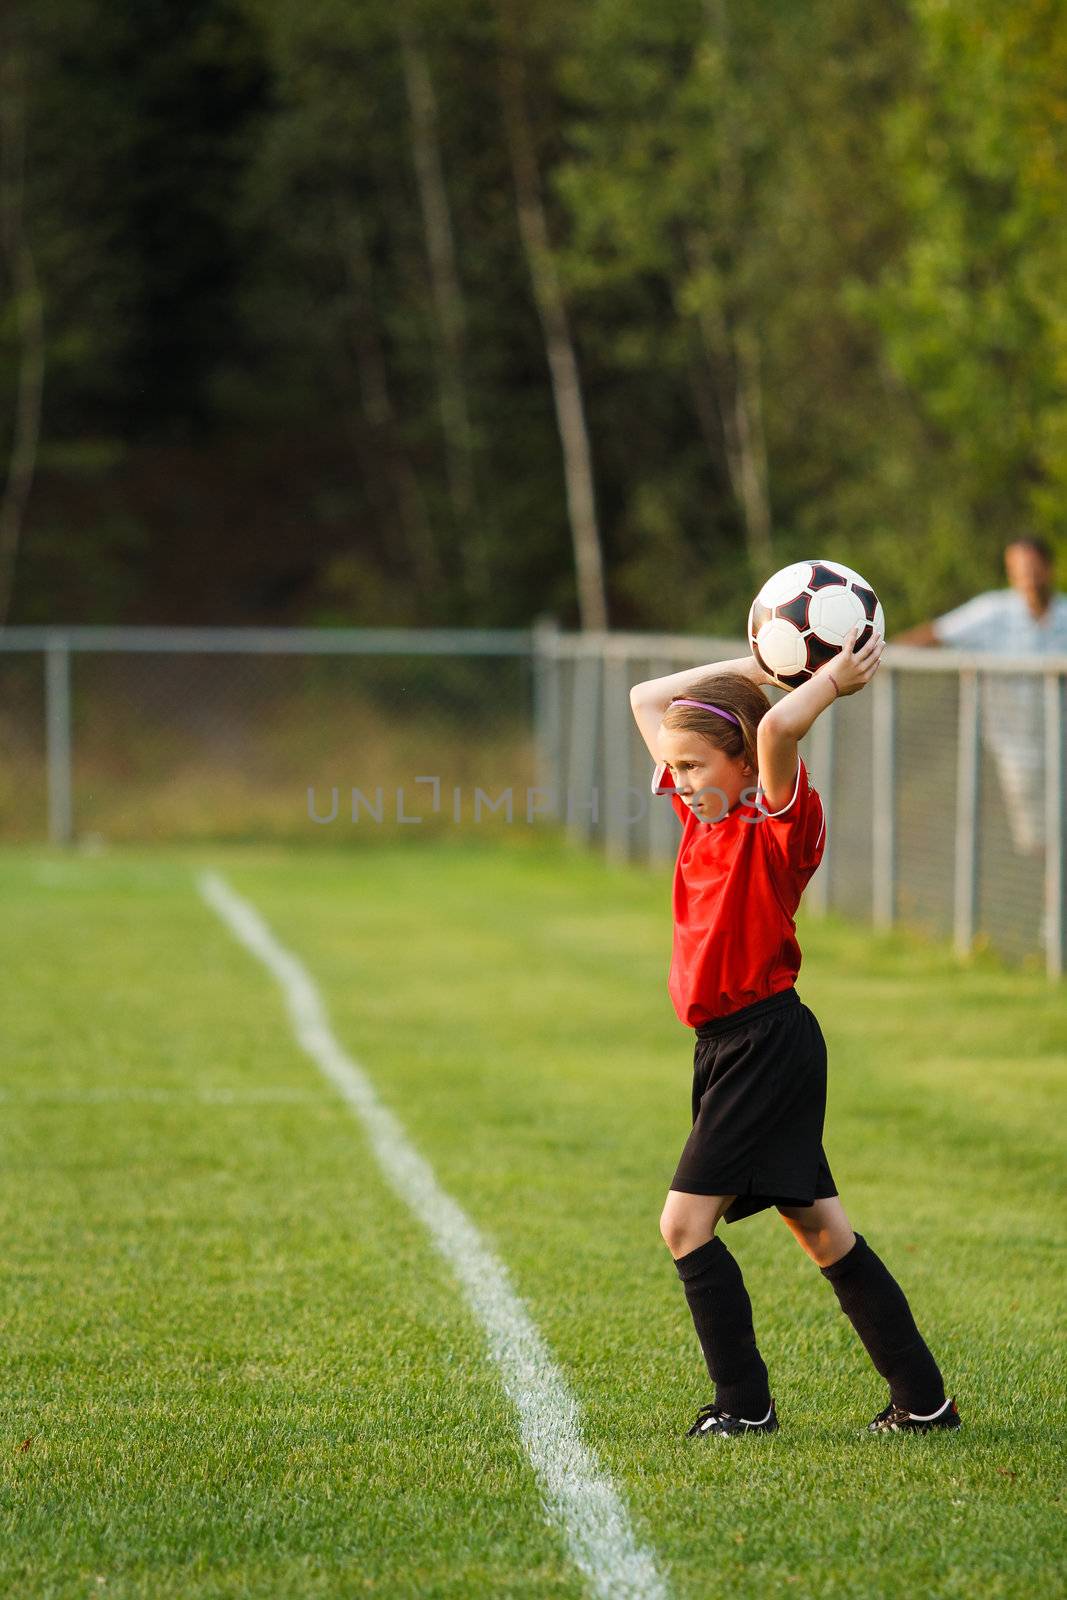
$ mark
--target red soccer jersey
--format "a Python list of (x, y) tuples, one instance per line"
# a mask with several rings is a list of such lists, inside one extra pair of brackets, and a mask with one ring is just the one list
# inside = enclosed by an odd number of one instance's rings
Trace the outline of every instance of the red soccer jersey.
[(795, 985), (802, 958), (795, 932), (795, 914), (805, 886), (821, 860), (825, 843), (825, 817), (822, 802), (800, 760), (792, 799), (777, 814), (761, 813), (757, 804), (737, 803), (720, 822), (704, 822), (676, 792), (669, 769), (660, 762), (652, 779), (652, 794), (671, 793), (671, 803), (683, 824), (673, 882), (673, 949), (668, 988), (680, 1020), (690, 1027), (729, 1014)]

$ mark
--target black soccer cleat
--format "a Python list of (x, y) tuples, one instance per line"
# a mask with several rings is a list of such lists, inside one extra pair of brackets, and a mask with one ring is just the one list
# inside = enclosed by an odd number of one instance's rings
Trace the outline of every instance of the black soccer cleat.
[(686, 1432), (686, 1438), (708, 1434), (723, 1436), (750, 1433), (772, 1433), (780, 1429), (772, 1397), (769, 1411), (762, 1420), (752, 1421), (732, 1415), (711, 1404), (701, 1407), (693, 1424)]
[(954, 1397), (949, 1397), (937, 1412), (929, 1416), (917, 1416), (906, 1409), (891, 1402), (868, 1424), (868, 1431), (875, 1433), (900, 1432), (926, 1432), (935, 1429), (957, 1429), (961, 1427), (961, 1421)]

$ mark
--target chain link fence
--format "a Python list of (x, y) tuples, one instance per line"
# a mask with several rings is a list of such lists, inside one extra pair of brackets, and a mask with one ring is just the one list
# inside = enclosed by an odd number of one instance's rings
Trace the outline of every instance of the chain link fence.
[[(899, 923), (954, 942), (961, 955), (982, 944), (1013, 960), (1043, 960), (1051, 977), (1063, 976), (1065, 955), (1065, 827), (1064, 721), (1067, 708), (1067, 657), (1021, 660), (896, 646), (888, 648), (869, 692), (837, 702), (819, 718), (800, 748), (827, 808), (827, 843), (822, 865), (807, 891), (806, 904), (886, 927)], [(543, 778), (567, 797), (566, 829), (574, 840), (599, 843), (615, 861), (672, 862), (677, 849), (678, 821), (667, 799), (650, 795), (652, 762), (628, 707), (632, 684), (747, 653), (743, 640), (609, 635), (588, 637), (543, 631), (539, 644), (548, 689), (541, 737)], [(598, 773), (603, 778), (595, 809), (588, 804)]]
[(472, 633), (352, 630), (12, 629), (0, 634), (0, 837), (11, 839), (154, 841), (322, 840), (334, 844), (390, 835), (437, 834), (476, 823), (484, 833), (505, 825), (490, 804), (494, 791), (532, 779), (532, 654), (527, 630)]
[[(545, 620), (530, 630), (376, 630), (8, 629), (0, 632), (0, 838), (9, 842), (311, 840), (365, 844), (387, 837), (506, 836), (556, 829), (577, 844), (604, 849), (612, 860), (668, 866), (677, 854), (678, 821), (667, 799), (650, 795), (652, 763), (629, 709), (632, 684), (744, 653), (739, 639), (565, 633)], [(981, 942), (1012, 960), (1042, 959), (1052, 977), (1064, 971), (1064, 722), (1067, 658), (1004, 662), (959, 652), (889, 648), (869, 692), (838, 702), (816, 722), (802, 749), (829, 815), (826, 853), (806, 895), (807, 904), (886, 927), (897, 922), (953, 941), (961, 954)]]

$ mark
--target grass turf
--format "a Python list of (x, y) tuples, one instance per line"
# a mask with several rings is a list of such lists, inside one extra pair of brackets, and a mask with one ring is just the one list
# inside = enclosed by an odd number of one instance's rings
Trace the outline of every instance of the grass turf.
[(457, 844), (323, 853), (249, 849), (65, 859), (45, 852), (0, 857), (4, 901), (0, 1345), (5, 1424), (0, 1481), (0, 1591), (25, 1596), (578, 1596), (583, 1589), (542, 1509), (509, 1406), (446, 1268), (378, 1174), (357, 1121), (292, 1042), (277, 988), (194, 893), (195, 866), (216, 865), (254, 903), (318, 982), (337, 1034), (504, 1261), (578, 1398), (586, 1437), (615, 1478), (675, 1597), (1029, 1596), (1062, 1593), (1061, 1394), (1054, 1323), (1062, 1236), (1053, 1207), (1063, 1157), (1057, 1106), (1067, 1039), (1062, 990), (983, 958), (962, 970), (941, 947), (833, 923), (805, 923), (801, 995), (819, 1016), (831, 1050), (826, 1146), (850, 1218), (900, 1279), (965, 1417), (960, 1434), (872, 1439), (861, 1431), (885, 1394), (829, 1288), (772, 1211), (722, 1230), (746, 1275), (783, 1428), (771, 1439), (686, 1441), (679, 1436), (710, 1388), (656, 1217), (687, 1127), (692, 1035), (677, 1023), (664, 988), (670, 941), (668, 878), (546, 845), (508, 850)]

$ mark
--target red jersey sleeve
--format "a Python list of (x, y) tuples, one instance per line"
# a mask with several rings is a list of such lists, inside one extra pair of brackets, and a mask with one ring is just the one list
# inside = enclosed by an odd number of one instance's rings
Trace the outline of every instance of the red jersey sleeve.
[(692, 816), (691, 810), (677, 793), (670, 770), (665, 763), (659, 763), (655, 768), (651, 784), (651, 791), (654, 796), (669, 795), (674, 810), (683, 824)]
[(758, 787), (756, 804), (763, 812), (758, 826), (765, 831), (768, 842), (790, 868), (796, 871), (814, 871), (821, 860), (826, 838), (825, 815), (822, 800), (814, 786), (803, 760), (798, 758), (797, 775), (792, 795), (786, 805), (774, 813), (763, 810), (763, 786)]

